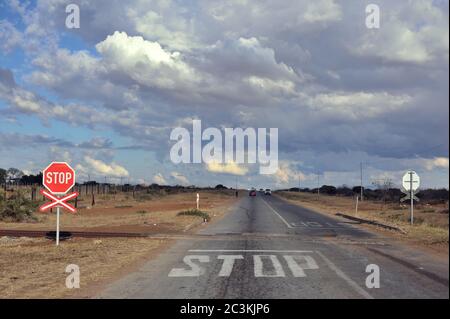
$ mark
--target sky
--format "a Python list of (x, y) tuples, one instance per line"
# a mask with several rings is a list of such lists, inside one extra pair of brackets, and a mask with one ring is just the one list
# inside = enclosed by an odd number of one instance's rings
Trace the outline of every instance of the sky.
[[(42, 0), (30, 1), (0, 0), (0, 168), (16, 167), (27, 173), (38, 173), (52, 161), (66, 161), (76, 169), (78, 181), (95, 180), (99, 181), (213, 186), (217, 185), (265, 188), (314, 187), (318, 184), (359, 186), (362, 162), (363, 184), (368, 187), (389, 179), (398, 187), (405, 170), (413, 169), (420, 175), (423, 187), (449, 188), (449, 1), (329, 0), (196, 1)], [(279, 169), (273, 174), (260, 174), (258, 164), (229, 165), (175, 164), (170, 160), (170, 150), (174, 143), (169, 137), (175, 127), (185, 127), (191, 131), (193, 119), (201, 120), (203, 128), (278, 128), (278, 149)], [(371, 29), (366, 26), (366, 5), (376, 3), (380, 9), (380, 27)], [(66, 5), (77, 4), (80, 12), (80, 28), (67, 28)]]

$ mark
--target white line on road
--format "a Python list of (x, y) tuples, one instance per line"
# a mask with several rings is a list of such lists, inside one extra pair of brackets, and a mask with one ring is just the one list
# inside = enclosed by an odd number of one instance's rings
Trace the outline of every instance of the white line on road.
[(358, 293), (362, 296), (367, 299), (374, 299), (374, 297), (372, 296), (362, 288), (354, 281), (350, 278), (341, 270), (333, 263), (319, 251), (315, 251), (333, 271), (340, 277), (345, 281), (347, 282), (350, 287), (351, 287)]
[(313, 251), (307, 250), (242, 250), (222, 249), (213, 250), (205, 249), (207, 250), (197, 249), (192, 249), (187, 251), (192, 252), (265, 252), (270, 253), (268, 252), (275, 253), (313, 253)]
[(286, 224), (288, 228), (293, 228), (293, 226), (288, 223), (276, 210), (263, 199), (262, 200), (276, 215)]

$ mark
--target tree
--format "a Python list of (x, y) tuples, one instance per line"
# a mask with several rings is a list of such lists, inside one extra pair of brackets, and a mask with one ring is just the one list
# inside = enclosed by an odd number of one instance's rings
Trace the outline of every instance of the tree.
[(330, 195), (335, 195), (336, 193), (336, 187), (327, 185), (324, 185), (319, 188), (320, 193)]
[(221, 184), (219, 184), (215, 186), (215, 189), (227, 189), (227, 187)]
[(377, 189), (381, 192), (383, 203), (385, 204), (390, 191), (393, 187), (394, 184), (391, 178), (387, 177), (383, 177), (383, 178), (373, 181), (372, 184), (377, 187)]
[(7, 171), (5, 169), (1, 168), (0, 169), (0, 182), (1, 184), (5, 183), (7, 174)]
[(42, 184), (42, 182), (43, 176), (41, 171), (39, 174), (35, 175), (29, 174), (31, 175), (23, 175), (20, 180), (22, 184), (28, 185), (31, 184)]
[(16, 180), (22, 178), (22, 176), (25, 174), (22, 171), (16, 168), (9, 168), (7, 171), (7, 181)]

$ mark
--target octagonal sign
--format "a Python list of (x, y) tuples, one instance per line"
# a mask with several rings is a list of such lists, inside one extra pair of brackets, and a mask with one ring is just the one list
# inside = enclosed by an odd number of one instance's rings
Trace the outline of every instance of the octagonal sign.
[(65, 162), (52, 162), (43, 172), (43, 184), (51, 193), (56, 194), (66, 194), (75, 184), (75, 171), (70, 165)]

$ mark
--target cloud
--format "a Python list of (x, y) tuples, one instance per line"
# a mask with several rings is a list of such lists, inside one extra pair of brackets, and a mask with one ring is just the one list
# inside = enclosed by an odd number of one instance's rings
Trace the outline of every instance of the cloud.
[(382, 27), (375, 32), (368, 32), (360, 38), (359, 43), (355, 48), (355, 53), (369, 56), (375, 56), (389, 62), (397, 62), (417, 64), (422, 64), (430, 62), (436, 59), (448, 61), (449, 34), (448, 27), (448, 16), (430, 0), (417, 0), (405, 6), (400, 6), (396, 5), (388, 10), (381, 4)]
[(80, 148), (91, 149), (106, 149), (114, 147), (112, 141), (106, 138), (100, 137), (93, 137), (93, 138), (87, 141), (82, 142), (76, 145)]
[(308, 4), (303, 16), (306, 22), (314, 23), (317, 22), (324, 22), (339, 21), (342, 17), (341, 7), (332, 0), (318, 0), (320, 1), (315, 1)]
[(166, 185), (168, 184), (166, 180), (162, 174), (160, 173), (159, 173), (153, 176), (153, 182), (160, 185)]
[(176, 182), (182, 185), (186, 186), (190, 184), (189, 179), (188, 181), (187, 177), (182, 174), (178, 172), (171, 172), (170, 175)]
[[(84, 129), (101, 131), (103, 138), (74, 142), (79, 154), (72, 153), (73, 159), (85, 165), (84, 155), (109, 164), (113, 159), (112, 150), (127, 149), (125, 156), (135, 156), (134, 150), (144, 149), (161, 164), (160, 172), (177, 171), (195, 184), (206, 182), (215, 171), (189, 167), (175, 168), (167, 161), (170, 145), (168, 138), (171, 130), (185, 119), (200, 118), (205, 127), (279, 127), (279, 159), (287, 164), (278, 174), (279, 183), (295, 181), (288, 171), (304, 171), (307, 179), (314, 171), (333, 172), (339, 183), (364, 160), (382, 161), (373, 170), (402, 170), (412, 163), (424, 168), (425, 162), (432, 166), (435, 158), (448, 157), (448, 146), (430, 148), (437, 144), (448, 145), (448, 2), (425, 0), (407, 2), (383, 0), (378, 1), (382, 13), (381, 29), (371, 31), (364, 26), (365, 16), (364, 3), (353, 5), (343, 1), (322, 0), (262, 1), (201, 1), (197, 3), (182, 3), (175, 1), (84, 1), (82, 7), (82, 28), (69, 30), (64, 27), (64, 0), (38, 0), (30, 4), (11, 1), (0, 23), (0, 45), (9, 69), (0, 69), (0, 124), (12, 132), (0, 137), (6, 143), (0, 158), (6, 166), (14, 162), (7, 154), (12, 148), (29, 161), (37, 157), (36, 144), (49, 152), (51, 147), (65, 148), (67, 141), (51, 138), (52, 130), (65, 122), (68, 136), (74, 136)], [(234, 180), (233, 168), (216, 167), (224, 181)], [(30, 136), (11, 135), (30, 123), (28, 118), (32, 123)], [(141, 173), (146, 165), (143, 160), (130, 169), (130, 175)], [(120, 148), (112, 144), (116, 139), (130, 143)], [(258, 178), (250, 166), (245, 178)], [(437, 173), (430, 178), (442, 184)], [(177, 181), (164, 173), (169, 182)], [(263, 181), (277, 183), (274, 178)]]
[(105, 62), (112, 68), (124, 73), (140, 84), (152, 87), (171, 88), (178, 86), (178, 82), (187, 81), (195, 82), (196, 75), (192, 69), (182, 60), (179, 52), (169, 52), (163, 49), (159, 43), (145, 40), (140, 36), (129, 36), (124, 32), (115, 31), (113, 35), (109, 35), (104, 41), (98, 43), (96, 46), (97, 51), (103, 56)]
[(448, 169), (449, 167), (449, 158), (441, 157), (435, 157), (437, 158), (426, 160), (424, 160), (424, 165), (426, 169), (430, 171), (436, 168), (441, 169)]
[(298, 182), (300, 182), (310, 179), (310, 176), (306, 176), (304, 173), (299, 170), (295, 170), (292, 166), (293, 162), (285, 161), (286, 162), (280, 163), (279, 167), (275, 174), (272, 175), (272, 177), (275, 181), (277, 186), (284, 187), (290, 186), (289, 183), (295, 183), (298, 187)]
[(14, 25), (8, 21), (4, 20), (0, 20), (0, 48), (6, 53), (8, 53), (18, 46), (24, 41), (22, 33), (16, 29)]
[(104, 175), (110, 177), (128, 177), (129, 173), (124, 167), (114, 163), (108, 164), (100, 160), (98, 160), (88, 156), (84, 156), (84, 160), (89, 167), (89, 168), (93, 170), (93, 173), (100, 175)]
[(221, 173), (235, 175), (245, 175), (248, 173), (248, 169), (245, 167), (241, 165), (239, 165), (233, 162), (225, 163), (211, 162), (207, 164), (206, 163), (206, 167), (209, 172), (217, 173)]

